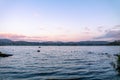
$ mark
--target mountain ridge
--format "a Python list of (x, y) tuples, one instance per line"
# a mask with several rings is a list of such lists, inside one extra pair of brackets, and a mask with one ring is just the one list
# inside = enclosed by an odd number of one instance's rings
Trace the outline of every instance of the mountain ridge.
[(117, 40), (112, 42), (106, 41), (85, 41), (73, 42), (69, 42), (55, 41), (57, 42), (53, 41), (48, 41), (40, 42), (36, 42), (22, 41), (13, 41), (9, 39), (0, 39), (0, 46), (9, 45), (25, 45), (29, 46), (33, 45), (37, 45), (50, 46), (48, 45), (55, 46), (63, 46), (61, 45), (66, 46), (76, 46), (89, 45), (87, 46), (91, 45), (89, 46), (94, 45), (120, 45), (120, 40)]

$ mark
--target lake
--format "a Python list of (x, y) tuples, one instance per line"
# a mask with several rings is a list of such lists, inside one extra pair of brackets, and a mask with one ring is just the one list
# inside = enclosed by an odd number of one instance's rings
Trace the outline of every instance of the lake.
[[(7, 57), (4, 58), (0, 57), (0, 80), (120, 80), (120, 76), (113, 66), (111, 65), (116, 61), (116, 57), (113, 55), (120, 53), (120, 46), (41, 46), (41, 48), (38, 47), (40, 46), (0, 46), (0, 51), (4, 53), (11, 54), (13, 54), (13, 56)], [(40, 50), (40, 52), (37, 52), (37, 50)]]

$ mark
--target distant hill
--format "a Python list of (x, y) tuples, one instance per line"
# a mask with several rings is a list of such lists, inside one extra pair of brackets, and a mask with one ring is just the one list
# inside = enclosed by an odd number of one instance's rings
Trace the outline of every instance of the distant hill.
[(0, 39), (0, 42), (5, 42), (9, 43), (13, 41), (9, 39)]
[(82, 46), (86, 45), (88, 46), (95, 45), (120, 45), (120, 40), (112, 42), (104, 41), (87, 41), (73, 42), (54, 42), (50, 41), (46, 42), (48, 41), (44, 42), (35, 42), (21, 41), (13, 41), (9, 39), (0, 39), (0, 46), (9, 45), (18, 45), (16, 46), (23, 45), (30, 46), (34, 45), (32, 46), (39, 45), (43, 46), (42, 45), (47, 46), (51, 45), (49, 46), (81, 46), (84, 45)]
[(12, 45), (13, 41), (8, 39), (0, 39), (0, 45)]
[(104, 41), (83, 41), (79, 42), (79, 44), (84, 45), (105, 45), (109, 43), (110, 42)]
[(117, 41), (111, 42), (110, 41), (109, 45), (120, 45), (120, 40), (115, 40)]

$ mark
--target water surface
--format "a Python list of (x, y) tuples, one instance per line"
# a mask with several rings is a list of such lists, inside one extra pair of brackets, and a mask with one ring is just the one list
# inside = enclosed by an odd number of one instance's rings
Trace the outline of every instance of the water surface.
[[(37, 46), (0, 46), (0, 51), (9, 54), (13, 54), (13, 56), (2, 58), (0, 56), (0, 80), (120, 80), (120, 75), (119, 77), (118, 73), (111, 64), (111, 63), (115, 61), (115, 57), (112, 55), (117, 54), (120, 52), (120, 46), (41, 46), (41, 48), (40, 48)], [(37, 52), (37, 50), (40, 50), (40, 52)]]

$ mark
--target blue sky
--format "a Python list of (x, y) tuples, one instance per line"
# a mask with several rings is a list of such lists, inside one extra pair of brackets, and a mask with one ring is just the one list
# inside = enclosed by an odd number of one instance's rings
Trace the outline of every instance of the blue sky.
[[(113, 40), (120, 39), (119, 36), (120, 26), (120, 0), (0, 0), (0, 12), (1, 10), (0, 17), (0, 38), (9, 38), (13, 40), (21, 40), (40, 41), (74, 41), (93, 40)], [(118, 37), (111, 36), (107, 36), (108, 34), (112, 35), (114, 34)], [(110, 33), (112, 32), (113, 34)]]

